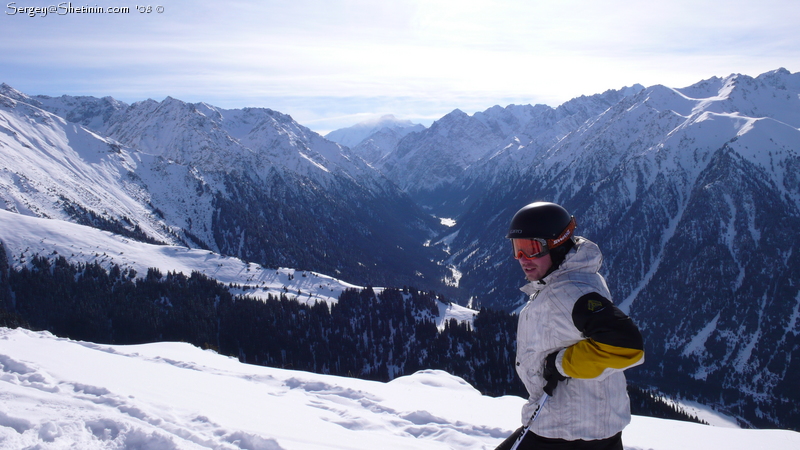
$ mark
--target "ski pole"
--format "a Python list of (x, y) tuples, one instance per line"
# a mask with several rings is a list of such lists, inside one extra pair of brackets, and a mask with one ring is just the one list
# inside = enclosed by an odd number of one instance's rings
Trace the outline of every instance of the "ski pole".
[(542, 410), (547, 401), (550, 396), (546, 393), (543, 393), (539, 400), (536, 408), (533, 414), (524, 427), (522, 431), (510, 450), (517, 450), (521, 442), (524, 438), (527, 432)]

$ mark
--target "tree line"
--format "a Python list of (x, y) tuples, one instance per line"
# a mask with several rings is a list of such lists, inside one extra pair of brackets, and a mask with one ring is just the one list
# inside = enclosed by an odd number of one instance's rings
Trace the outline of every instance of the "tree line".
[(330, 305), (324, 302), (304, 304), (283, 295), (259, 299), (232, 295), (227, 286), (198, 272), (187, 275), (177, 272), (163, 273), (153, 267), (142, 277), (133, 270), (112, 265), (109, 271), (97, 263), (70, 264), (63, 256), (34, 256), (27, 265), (17, 269), (10, 266), (0, 243), (0, 325), (47, 330), (58, 336), (106, 344), (135, 344), (163, 341), (181, 341), (239, 358), (242, 362), (343, 376), (385, 381), (423, 369), (441, 369), (462, 377), (488, 395), (521, 394), (525, 391), (513, 370), (515, 317), (505, 313), (488, 310), (479, 311), (472, 324), (451, 320), (437, 328), (438, 302), (448, 302), (438, 294), (407, 287), (376, 292), (372, 288), (344, 291), (337, 302)]
[[(485, 395), (527, 395), (514, 369), (517, 315), (482, 307), (471, 323), (448, 320), (439, 328), (436, 324), (440, 302), (448, 302), (440, 295), (411, 288), (347, 290), (332, 305), (322, 302), (304, 304), (283, 295), (259, 299), (232, 295), (227, 286), (198, 272), (188, 276), (177, 272), (162, 273), (153, 267), (141, 278), (134, 270), (113, 265), (109, 271), (96, 263), (70, 264), (63, 256), (33, 257), (28, 265), (17, 269), (9, 266), (4, 248), (0, 242), (0, 326), (47, 330), (58, 336), (106, 344), (135, 344), (164, 341), (182, 341), (238, 358), (242, 362), (318, 373), (386, 381), (424, 369), (440, 369), (464, 379)], [(634, 413), (687, 419), (678, 411), (670, 411), (640, 390), (632, 394)]]

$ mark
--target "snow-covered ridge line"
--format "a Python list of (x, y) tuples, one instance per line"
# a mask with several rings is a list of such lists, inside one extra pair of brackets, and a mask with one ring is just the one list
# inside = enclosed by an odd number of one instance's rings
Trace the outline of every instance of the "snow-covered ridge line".
[[(345, 289), (364, 289), (364, 287), (311, 271), (303, 271), (290, 268), (268, 268), (233, 257), (220, 255), (210, 251), (170, 245), (156, 245), (135, 241), (116, 234), (59, 220), (35, 218), (0, 210), (0, 239), (6, 250), (9, 263), (12, 267), (19, 268), (29, 264), (34, 256), (53, 258), (61, 256), (71, 263), (96, 263), (107, 269), (114, 265), (136, 271), (138, 277), (144, 277), (150, 268), (156, 268), (163, 273), (176, 272), (189, 276), (193, 272), (198, 272), (223, 284), (237, 286), (230, 289), (232, 294), (264, 299), (268, 296), (285, 296), (303, 303), (326, 302), (330, 304), (337, 302), (340, 295)], [(436, 319), (439, 326), (452, 317), (460, 321), (471, 321), (475, 311), (455, 305), (440, 304), (440, 316)], [(373, 288), (377, 293), (383, 288)]]

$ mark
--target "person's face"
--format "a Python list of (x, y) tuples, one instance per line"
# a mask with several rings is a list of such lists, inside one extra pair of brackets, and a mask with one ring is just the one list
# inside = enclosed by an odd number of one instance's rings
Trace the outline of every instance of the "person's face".
[(518, 260), (523, 271), (528, 281), (534, 281), (541, 280), (545, 275), (552, 265), (552, 260), (549, 253), (543, 256), (535, 258), (520, 257)]

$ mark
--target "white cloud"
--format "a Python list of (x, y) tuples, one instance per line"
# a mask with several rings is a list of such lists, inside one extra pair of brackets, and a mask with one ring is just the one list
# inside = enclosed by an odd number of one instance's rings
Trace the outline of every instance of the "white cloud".
[[(681, 87), (709, 77), (740, 73), (755, 75), (781, 67), (798, 71), (800, 31), (796, 25), (800, 4), (792, 0), (673, 2), (563, 0), (558, 2), (527, 1), (401, 0), (385, 3), (365, 0), (296, 0), (292, 2), (274, 1), (260, 2), (170, 1), (162, 14), (82, 15), (36, 17), (2, 16), (0, 36), (7, 44), (0, 52), (3, 64), (2, 81), (31, 94), (62, 94), (109, 95), (128, 101), (171, 96), (190, 101), (205, 101), (222, 107), (265, 106), (291, 114), (302, 123), (371, 111), (344, 108), (357, 107), (388, 113), (387, 108), (424, 107), (416, 115), (442, 115), (457, 107), (469, 113), (507, 102), (558, 104), (569, 99), (637, 83)], [(280, 110), (304, 98), (299, 109)]]

